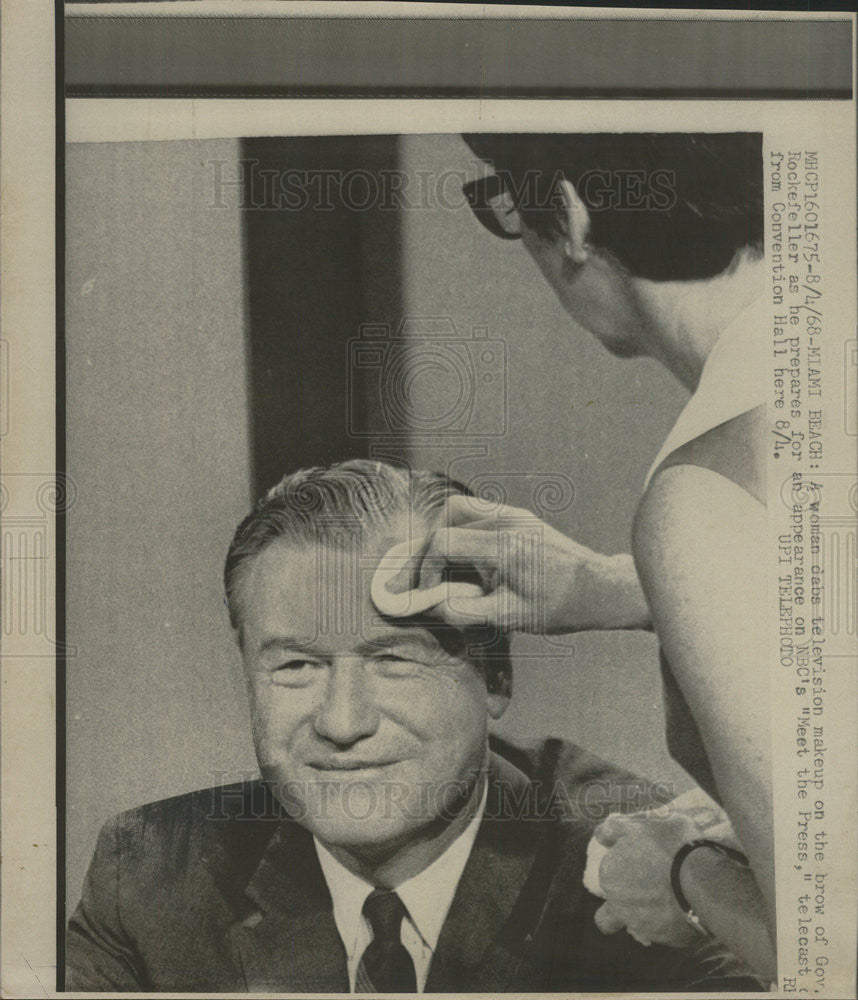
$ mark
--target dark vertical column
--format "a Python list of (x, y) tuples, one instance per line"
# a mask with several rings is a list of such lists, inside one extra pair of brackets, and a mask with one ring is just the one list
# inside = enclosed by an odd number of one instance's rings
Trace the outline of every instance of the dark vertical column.
[(366, 387), (373, 374), (353, 367), (350, 342), (359, 337), (362, 323), (397, 323), (401, 309), (398, 213), (389, 196), (390, 179), (396, 172), (397, 146), (395, 137), (354, 137), (251, 138), (242, 143), (246, 284), (248, 297), (251, 419), (254, 478), (257, 495), (290, 469), (368, 455), (370, 449), (372, 424)]

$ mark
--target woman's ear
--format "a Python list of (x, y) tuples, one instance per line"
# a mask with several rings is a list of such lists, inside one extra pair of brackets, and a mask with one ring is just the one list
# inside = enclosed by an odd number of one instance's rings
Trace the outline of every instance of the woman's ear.
[(589, 243), (590, 227), (589, 211), (578, 195), (574, 186), (567, 180), (561, 180), (559, 185), (562, 201), (562, 225), (565, 239), (564, 254), (573, 264), (582, 265), (587, 261), (592, 249)]
[(488, 713), (491, 719), (496, 720), (500, 719), (508, 707), (511, 697), (507, 694), (499, 692), (491, 692), (487, 694), (487, 707)]

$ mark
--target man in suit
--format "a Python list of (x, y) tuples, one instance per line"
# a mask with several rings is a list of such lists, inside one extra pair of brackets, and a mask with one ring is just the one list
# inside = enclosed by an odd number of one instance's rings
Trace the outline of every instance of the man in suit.
[(418, 614), (394, 620), (379, 615), (369, 591), (380, 560), (395, 542), (424, 536), (458, 486), (442, 476), (356, 461), (287, 476), (238, 527), (224, 567), (227, 601), (244, 663), (261, 780), (198, 792), (145, 806), (113, 819), (102, 832), (67, 939), (67, 989), (114, 991), (431, 992), (719, 990), (755, 988), (749, 979), (724, 977), (698, 952), (639, 944), (626, 934), (602, 935), (592, 919), (600, 903), (581, 884), (593, 826), (613, 811), (638, 809), (660, 797), (651, 786), (570, 745), (551, 739), (525, 751), (489, 739), (488, 723), (504, 714), (512, 689), (506, 636), (435, 624)]

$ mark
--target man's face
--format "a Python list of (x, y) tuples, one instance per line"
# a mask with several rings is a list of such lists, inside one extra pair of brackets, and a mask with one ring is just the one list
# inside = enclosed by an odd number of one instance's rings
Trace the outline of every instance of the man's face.
[(472, 793), (487, 754), (487, 719), (501, 716), (508, 699), (488, 692), (480, 669), (450, 651), (450, 641), (432, 629), (382, 620), (369, 598), (373, 568), (390, 545), (404, 537), (391, 534), (371, 537), (357, 549), (280, 541), (271, 544), (253, 559), (241, 587), (242, 651), (248, 684), (256, 750), (262, 772), (290, 813), (327, 844), (371, 852), (384, 851), (438, 831)]

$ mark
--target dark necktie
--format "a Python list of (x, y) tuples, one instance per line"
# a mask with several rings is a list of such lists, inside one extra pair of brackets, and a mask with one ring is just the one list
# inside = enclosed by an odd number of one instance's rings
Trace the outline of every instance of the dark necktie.
[(377, 993), (415, 993), (417, 989), (415, 968), (410, 954), (401, 941), (400, 933), (402, 920), (406, 915), (406, 909), (396, 892), (375, 889), (364, 902), (363, 913), (369, 922), (374, 936), (364, 952), (357, 969), (355, 985), (356, 992)]

